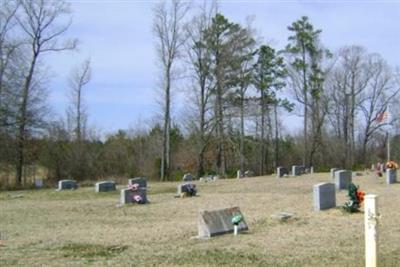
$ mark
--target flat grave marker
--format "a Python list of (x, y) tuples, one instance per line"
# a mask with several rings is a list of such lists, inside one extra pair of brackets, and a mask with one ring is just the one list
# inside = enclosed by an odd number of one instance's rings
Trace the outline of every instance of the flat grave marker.
[[(216, 210), (207, 211), (207, 210), (200, 212), (198, 218), (198, 238), (209, 238), (214, 236), (232, 232), (234, 231), (234, 226), (232, 222), (232, 218), (237, 215), (242, 215), (239, 207), (231, 207), (233, 208), (228, 208)], [(244, 219), (237, 225), (237, 231), (244, 231), (249, 229)]]

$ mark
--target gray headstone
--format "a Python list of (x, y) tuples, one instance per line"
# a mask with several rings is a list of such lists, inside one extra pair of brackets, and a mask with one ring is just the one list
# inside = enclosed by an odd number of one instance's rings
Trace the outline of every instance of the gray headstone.
[(386, 172), (386, 183), (388, 184), (392, 184), (397, 182), (397, 170), (395, 169), (387, 169)]
[(244, 176), (247, 177), (253, 177), (254, 176), (254, 172), (250, 170), (246, 170), (248, 171), (245, 171)]
[(35, 178), (35, 188), (42, 188), (43, 186), (43, 179), (41, 178)]
[(344, 170), (340, 170), (335, 172), (335, 181), (336, 189), (347, 189), (349, 184), (352, 182), (352, 172), (350, 171)]
[(71, 189), (76, 189), (78, 188), (77, 184), (75, 180), (60, 180), (58, 183), (58, 190)]
[(144, 189), (139, 188), (139, 189), (135, 191), (131, 191), (133, 190), (126, 188), (128, 189), (121, 189), (120, 196), (120, 204), (125, 205), (123, 204), (137, 203), (135, 199), (135, 196), (138, 195), (143, 199), (143, 203), (139, 203), (139, 204), (143, 204), (148, 202), (147, 197), (146, 190)]
[(185, 183), (183, 184), (179, 184), (177, 187), (177, 196), (181, 196), (183, 192), (184, 193), (188, 193), (184, 196), (190, 197), (196, 195), (196, 191), (194, 194), (195, 195), (190, 195), (190, 187), (193, 187), (197, 192), (196, 186), (195, 184)]
[(182, 180), (185, 181), (193, 181), (194, 179), (193, 175), (191, 173), (188, 173), (184, 174), (184, 175)]
[(304, 167), (303, 166), (293, 165), (292, 168), (292, 176), (296, 176), (301, 175), (304, 170), (303, 171)]
[(335, 185), (332, 183), (320, 183), (313, 186), (313, 201), (314, 211), (318, 211), (335, 207), (336, 205), (336, 198)]
[(145, 178), (139, 177), (135, 177), (137, 178), (132, 178), (128, 180), (128, 185), (139, 184), (139, 187), (142, 188), (147, 188), (147, 180)]
[[(224, 209), (209, 211), (200, 211), (198, 218), (198, 237), (203, 238), (209, 238), (218, 235), (233, 232), (234, 226), (231, 221), (233, 216), (238, 214), (242, 214), (239, 207), (233, 207)], [(238, 231), (248, 230), (248, 226), (244, 220), (238, 225)]]
[(334, 179), (335, 177), (335, 172), (339, 170), (338, 168), (331, 168), (330, 170), (331, 178)]
[(289, 172), (286, 168), (282, 167), (277, 167), (277, 177), (280, 178), (284, 176), (285, 174), (288, 175), (289, 173)]
[(101, 182), (97, 182), (95, 185), (95, 192), (102, 192), (115, 191), (116, 189), (116, 183), (113, 181), (103, 181)]

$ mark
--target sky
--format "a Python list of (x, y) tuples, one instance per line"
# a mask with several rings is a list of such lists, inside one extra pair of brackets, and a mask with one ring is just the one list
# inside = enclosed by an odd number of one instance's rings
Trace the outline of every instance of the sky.
[[(68, 103), (68, 89), (67, 78), (73, 68), (81, 63), (89, 57), (92, 65), (92, 79), (84, 90), (84, 95), (89, 117), (89, 124), (105, 135), (122, 129), (145, 127), (153, 121), (160, 109), (157, 99), (159, 94), (158, 88), (159, 70), (155, 50), (155, 39), (152, 32), (152, 8), (157, 1), (83, 0), (69, 0), (72, 10), (72, 24), (65, 37), (79, 38), (79, 51), (59, 53), (47, 56), (45, 60), (51, 75), (49, 86), (49, 102), (53, 109), (53, 116), (64, 116)], [(321, 42), (332, 51), (346, 45), (362, 45), (370, 52), (380, 53), (392, 66), (400, 66), (400, 0), (384, 1), (282, 1), (252, 0), (248, 1), (220, 0), (220, 10), (230, 21), (245, 24), (247, 16), (254, 16), (254, 26), (264, 41), (277, 49), (282, 49), (286, 45), (289, 34), (287, 26), (304, 15), (308, 16), (315, 28), (322, 29)], [(177, 119), (183, 117), (184, 95), (177, 92), (173, 108), (173, 117)], [(301, 126), (300, 119), (293, 116), (284, 116), (289, 133), (296, 130)], [(194, 5), (202, 2), (194, 0)]]

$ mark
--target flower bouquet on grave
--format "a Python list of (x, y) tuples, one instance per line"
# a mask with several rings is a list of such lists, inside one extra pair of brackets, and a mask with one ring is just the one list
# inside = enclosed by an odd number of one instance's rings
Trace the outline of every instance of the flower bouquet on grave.
[(358, 186), (357, 186), (352, 183), (350, 183), (348, 189), (348, 197), (351, 199), (345, 203), (343, 207), (344, 210), (350, 213), (359, 212), (359, 207), (360, 209), (361, 204), (364, 200), (365, 192), (361, 191)]
[(137, 191), (139, 188), (139, 184), (135, 183), (136, 184), (130, 184), (128, 185), (128, 189), (132, 191)]
[(389, 169), (394, 170), (398, 169), (398, 164), (394, 161), (388, 161), (386, 164), (386, 168)]

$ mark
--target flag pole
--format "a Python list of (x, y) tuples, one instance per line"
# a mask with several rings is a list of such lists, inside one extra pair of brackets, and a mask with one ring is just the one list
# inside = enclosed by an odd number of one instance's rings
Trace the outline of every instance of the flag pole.
[(390, 130), (391, 126), (390, 128), (391, 123), (390, 118), (391, 120), (390, 116), (390, 112), (389, 107), (390, 107), (390, 103), (388, 103), (387, 110), (387, 121), (389, 125), (388, 124), (387, 131), (387, 161), (388, 163), (391, 159), (390, 154)]

